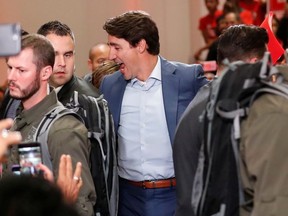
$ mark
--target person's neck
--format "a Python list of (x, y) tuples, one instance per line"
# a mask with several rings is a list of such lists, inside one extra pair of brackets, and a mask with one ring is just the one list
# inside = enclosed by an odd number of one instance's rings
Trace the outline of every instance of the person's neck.
[(156, 65), (158, 60), (158, 56), (156, 55), (149, 55), (145, 57), (145, 58), (142, 62), (141, 67), (140, 65), (139, 70), (141, 70), (140, 74), (139, 72), (136, 78), (141, 81), (146, 81), (149, 77), (154, 69)]
[(216, 72), (216, 76), (219, 77), (222, 73), (225, 67), (224, 65), (219, 64)]
[(42, 101), (49, 93), (47, 86), (45, 84), (45, 87), (43, 86), (35, 93), (29, 98), (24, 100), (22, 100), (22, 102), (24, 110), (28, 110), (30, 109)]

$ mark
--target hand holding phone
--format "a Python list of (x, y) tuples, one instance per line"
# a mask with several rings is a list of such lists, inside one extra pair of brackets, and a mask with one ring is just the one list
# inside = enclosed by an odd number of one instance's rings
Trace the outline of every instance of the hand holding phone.
[(36, 174), (37, 176), (41, 173), (39, 173), (39, 169), (37, 168), (38, 164), (42, 163), (42, 157), (41, 148), (41, 144), (38, 142), (30, 142), (28, 143), (22, 143), (18, 145), (19, 163), (20, 167), (20, 173), (22, 174), (26, 174), (35, 176)]

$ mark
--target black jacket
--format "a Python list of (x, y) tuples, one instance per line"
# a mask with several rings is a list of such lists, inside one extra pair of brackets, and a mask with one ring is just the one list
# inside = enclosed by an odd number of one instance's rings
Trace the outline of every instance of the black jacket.
[(58, 100), (64, 105), (66, 105), (69, 101), (70, 99), (73, 95), (74, 91), (76, 91), (80, 94), (83, 94), (87, 96), (91, 96), (96, 97), (96, 98), (100, 96), (98, 89), (97, 89), (90, 83), (89, 83), (83, 79), (73, 75), (72, 79), (70, 81), (63, 85), (63, 86), (59, 92), (57, 94)]

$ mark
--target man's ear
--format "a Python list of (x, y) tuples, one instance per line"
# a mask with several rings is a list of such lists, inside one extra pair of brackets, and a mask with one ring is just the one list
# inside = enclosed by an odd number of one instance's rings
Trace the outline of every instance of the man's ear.
[(142, 53), (146, 51), (148, 47), (145, 39), (141, 39), (138, 43), (137, 45), (138, 49), (139, 52)]
[(249, 62), (250, 63), (254, 63), (259, 61), (260, 60), (256, 57), (254, 57), (250, 59)]
[(53, 68), (50, 66), (44, 66), (46, 67), (42, 68), (41, 73), (41, 79), (44, 80), (49, 80), (50, 77), (53, 71)]

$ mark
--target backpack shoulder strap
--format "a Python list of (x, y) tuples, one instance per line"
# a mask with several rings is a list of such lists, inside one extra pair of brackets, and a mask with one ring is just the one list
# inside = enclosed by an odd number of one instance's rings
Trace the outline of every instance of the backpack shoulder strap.
[(74, 116), (81, 121), (82, 121), (81, 117), (79, 116), (74, 112), (68, 109), (61, 105), (59, 105), (50, 110), (46, 113), (44, 117), (39, 124), (34, 135), (33, 139), (41, 144), (43, 164), (47, 166), (50, 170), (54, 170), (53, 169), (52, 163), (48, 147), (48, 137), (50, 128), (56, 120), (66, 115), (72, 115)]
[[(111, 216), (116, 216), (117, 214), (118, 204), (118, 187), (119, 189), (118, 181), (116, 151), (116, 138), (113, 119), (108, 107), (108, 102), (104, 99), (103, 94), (101, 96), (97, 98), (98, 103), (101, 103), (103, 111), (105, 121), (103, 126), (105, 131), (105, 135), (104, 139), (106, 140), (107, 154), (106, 152), (107, 157), (105, 162), (105, 166), (103, 168), (105, 176), (106, 182), (107, 191), (109, 191), (110, 195), (110, 200), (108, 197), (110, 213)], [(108, 179), (109, 179), (108, 175), (111, 175), (112, 175), (110, 192), (108, 189)], [(109, 167), (112, 167), (111, 173), (109, 174)]]
[[(88, 130), (88, 136), (91, 146), (90, 158), (91, 164), (90, 170), (93, 178), (94, 184), (97, 184), (101, 188), (98, 188), (98, 195), (103, 198), (102, 202), (98, 202), (94, 208), (97, 213), (106, 211), (106, 203), (109, 210), (109, 215), (116, 216), (118, 207), (118, 178), (117, 171), (116, 148), (116, 140), (113, 119), (108, 107), (107, 101), (103, 98), (103, 95), (96, 97), (81, 94), (75, 91), (67, 107), (80, 115), (83, 119)], [(97, 186), (96, 189), (97, 194)]]

